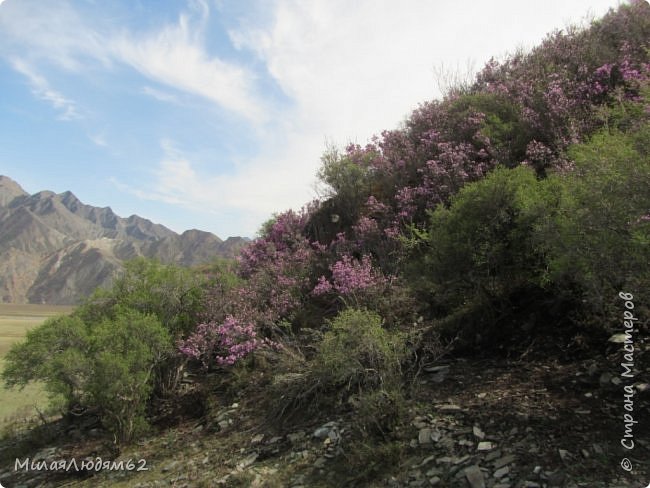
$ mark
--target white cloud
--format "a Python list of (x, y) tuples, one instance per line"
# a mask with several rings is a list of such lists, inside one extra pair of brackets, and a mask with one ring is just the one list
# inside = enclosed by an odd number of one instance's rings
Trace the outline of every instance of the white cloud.
[[(178, 202), (192, 209), (216, 209), (218, 213), (233, 209), (258, 220), (254, 228), (242, 229), (243, 223), (219, 223), (219, 227), (236, 227), (235, 233), (250, 234), (270, 213), (291, 207), (298, 208), (314, 196), (313, 181), (327, 139), (339, 145), (352, 141), (364, 144), (374, 133), (396, 127), (419, 103), (440, 96), (436, 82), (436, 71), (443, 65), (457, 67), (463, 72), (472, 65), (478, 68), (493, 55), (499, 55), (523, 45), (532, 46), (557, 25), (558, 12), (550, 14), (527, 12), (529, 8), (518, 3), (496, 5), (471, 2), (402, 2), (363, 0), (357, 2), (278, 0), (265, 24), (242, 23), (242, 27), (228, 33), (237, 49), (254, 51), (276, 82), (292, 101), (290, 108), (273, 112), (273, 123), (260, 138), (262, 153), (241, 164), (236, 174), (214, 176), (206, 167), (206, 161), (193, 161), (167, 146), (166, 156), (159, 164), (149, 197)], [(558, 10), (578, 20), (589, 5), (583, 4), (572, 10)]]
[[(32, 62), (53, 64), (75, 73), (81, 73), (89, 68), (89, 61), (93, 60), (106, 69), (117, 63), (128, 65), (150, 80), (205, 98), (221, 107), (258, 124), (264, 120), (264, 101), (255, 90), (255, 75), (246, 68), (235, 63), (225, 61), (209, 53), (203, 39), (209, 15), (209, 7), (204, 1), (194, 0), (189, 3), (190, 9), (180, 15), (176, 23), (171, 23), (144, 33), (135, 34), (124, 30), (118, 32), (106, 19), (84, 19), (64, 1), (55, 8), (48, 4), (37, 4), (30, 0), (23, 0), (7, 5), (12, 8), (0, 16), (0, 32), (16, 43), (27, 48)], [(160, 91), (149, 90), (145, 93), (152, 96), (161, 95)]]
[(98, 26), (89, 27), (87, 20), (83, 18), (66, 2), (40, 2), (36, 0), (7, 1), (0, 13), (0, 32), (3, 38), (0, 54), (18, 51), (28, 56), (31, 62), (39, 62), (55, 65), (76, 73), (88, 70), (92, 61), (98, 61), (101, 67), (109, 67), (111, 62), (106, 52), (104, 34), (98, 31)]
[[(236, 173), (223, 174), (204, 160), (194, 160), (163, 142), (164, 155), (155, 165), (152, 182), (142, 182), (142, 189), (116, 184), (143, 199), (161, 201), (222, 216), (237, 211), (246, 217), (237, 222), (217, 222), (217, 229), (230, 228), (232, 233), (251, 234), (272, 212), (301, 206), (313, 196), (311, 186), (327, 138), (339, 146), (351, 141), (364, 144), (372, 135), (397, 126), (419, 103), (437, 97), (436, 70), (442, 65), (454, 67), (470, 64), (479, 69), (491, 55), (500, 56), (521, 46), (532, 47), (548, 32), (571, 19), (579, 20), (590, 10), (600, 16), (617, 0), (549, 0), (543, 9), (533, 9), (526, 2), (506, 1), (482, 2), (469, 1), (377, 0), (276, 0), (272, 3), (259, 3), (246, 10), (239, 26), (228, 33), (235, 48), (247, 55), (254, 53), (260, 65), (291, 101), (283, 108), (265, 101), (265, 94), (250, 68), (212, 53), (206, 40), (210, 12), (206, 2), (196, 2), (175, 22), (141, 33), (92, 29), (67, 7), (42, 12), (25, 0), (38, 15), (24, 14), (26, 26), (0, 18), (0, 30), (9, 29), (44, 59), (75, 71), (84, 57), (96, 59), (105, 67), (126, 64), (150, 80), (151, 85), (172, 88), (172, 93), (145, 85), (142, 93), (162, 101), (174, 102), (176, 91), (196, 95), (245, 118), (256, 130), (256, 146), (263, 148), (258, 155), (238, 164)], [(9, 2), (4, 8), (23, 2)], [(57, 20), (50, 23), (47, 14)]]
[(154, 98), (159, 101), (163, 102), (174, 103), (178, 103), (178, 98), (172, 94), (159, 89), (148, 86), (143, 86), (142, 93)]
[(104, 135), (102, 134), (89, 134), (88, 136), (91, 141), (98, 146), (103, 147), (107, 147), (108, 145)]
[[(147, 183), (146, 189), (125, 184), (117, 179), (112, 180), (113, 184), (121, 190), (134, 195), (144, 200), (157, 201), (180, 206), (190, 210), (215, 216), (217, 234), (222, 235), (245, 235), (252, 236), (262, 221), (266, 220), (272, 213), (290, 208), (298, 208), (312, 198), (309, 188), (301, 183), (298, 187), (295, 183), (308, 181), (313, 175), (307, 164), (304, 170), (293, 165), (300, 152), (304, 152), (305, 148), (294, 148), (295, 153), (286, 163), (270, 164), (261, 168), (257, 159), (236, 173), (229, 175), (211, 175), (196, 169), (205, 166), (196, 161), (192, 162), (168, 140), (164, 140), (160, 142), (165, 156), (157, 163), (153, 172), (153, 181)], [(306, 140), (306, 146), (313, 146), (313, 142)], [(237, 220), (232, 220), (233, 215), (237, 215)]]
[(14, 59), (11, 63), (14, 69), (26, 77), (31, 85), (32, 92), (36, 97), (49, 103), (60, 112), (59, 120), (70, 120), (83, 118), (77, 108), (76, 103), (50, 87), (49, 82), (41, 75), (36, 72), (29, 64), (22, 60)]
[(208, 14), (208, 6), (200, 1), (197, 5), (200, 14), (198, 20), (187, 14), (181, 15), (177, 24), (168, 25), (157, 31), (138, 36), (124, 33), (109, 41), (110, 52), (117, 59), (127, 64), (148, 78), (186, 92), (204, 97), (222, 107), (244, 117), (257, 124), (263, 121), (263, 99), (254, 92), (255, 77), (252, 73), (241, 66), (224, 61), (208, 53), (202, 38)]

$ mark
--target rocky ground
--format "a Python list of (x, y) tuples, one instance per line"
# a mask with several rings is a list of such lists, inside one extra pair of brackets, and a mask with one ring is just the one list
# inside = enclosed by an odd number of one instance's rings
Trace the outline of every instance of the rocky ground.
[[(403, 421), (385, 437), (361, 436), (352, 413), (316, 417), (285, 427), (271, 424), (259, 411), (258, 402), (252, 398), (216, 398), (221, 405), (208, 415), (179, 422), (113, 456), (106, 449), (102, 434), (92, 423), (62, 432), (57, 441), (31, 455), (31, 460), (53, 461), (102, 457), (103, 464), (109, 459), (122, 469), (78, 473), (15, 471), (15, 461), (8, 459), (0, 474), (0, 483), (7, 488), (48, 486), (109, 487), (202, 487), (227, 486), (276, 487), (332, 487), (347, 486), (505, 488), (580, 487), (597, 488), (631, 487), (644, 488), (650, 483), (650, 392), (648, 387), (650, 347), (637, 353), (633, 379), (621, 377), (620, 352), (613, 352), (609, 357), (568, 363), (551, 360), (512, 361), (503, 359), (457, 359), (427, 366), (417, 378)], [(634, 450), (621, 448), (625, 414), (630, 412), (638, 423), (632, 424)], [(632, 413), (624, 408), (625, 385), (634, 388)], [(623, 457), (631, 463), (630, 473), (621, 467)]]

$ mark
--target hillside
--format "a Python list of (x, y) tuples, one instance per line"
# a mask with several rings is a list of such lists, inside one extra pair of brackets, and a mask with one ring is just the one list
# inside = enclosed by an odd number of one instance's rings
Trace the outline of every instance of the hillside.
[(58, 194), (45, 190), (30, 196), (15, 182), (6, 176), (0, 176), (0, 300), (4, 303), (29, 303), (74, 304), (100, 286), (107, 286), (124, 261), (138, 257), (145, 257), (186, 266), (193, 266), (209, 262), (216, 257), (234, 257), (246, 240), (233, 236), (224, 241), (213, 234), (196, 230), (189, 230), (180, 235), (163, 226), (135, 215), (125, 218), (117, 216), (110, 207), (100, 208), (84, 204), (70, 191)]
[[(70, 313), (46, 322), (8, 352), (2, 377), (9, 388), (41, 381), (59, 397), (53, 417), (30, 430), (10, 432), (0, 446), (0, 460), (102, 459), (101, 466), (79, 472), (36, 473), (9, 467), (0, 472), (0, 482), (37, 486), (208, 487), (606, 488), (645, 487), (650, 478), (650, 4), (634, 0), (583, 27), (553, 32), (536, 48), (488, 62), (472, 82), (450, 88), (441, 99), (422, 102), (402, 124), (371, 139), (367, 144), (326, 150), (318, 174), (324, 198), (276, 215), (262, 226), (259, 237), (242, 248), (236, 261), (215, 263), (196, 272), (138, 259), (107, 289)], [(25, 207), (17, 217), (39, 241), (22, 245), (39, 249), (66, 239)], [(77, 261), (106, 242), (97, 234), (90, 243), (73, 245), (69, 252)], [(160, 235), (136, 247), (172, 254)], [(54, 277), (63, 258), (51, 257), (45, 272)], [(211, 241), (208, 235), (187, 235), (194, 242)], [(197, 244), (183, 258), (202, 254)], [(110, 247), (113, 257), (132, 251)], [(132, 461), (133, 469), (110, 469)], [(134, 470), (141, 458), (149, 470)], [(161, 231), (141, 225), (143, 234)], [(33, 198), (18, 194), (16, 203)]]

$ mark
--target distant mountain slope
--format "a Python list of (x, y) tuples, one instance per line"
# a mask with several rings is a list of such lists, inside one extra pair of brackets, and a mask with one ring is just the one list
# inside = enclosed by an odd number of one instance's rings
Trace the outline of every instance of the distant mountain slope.
[(126, 260), (141, 256), (158, 259), (163, 262), (191, 266), (206, 263), (217, 257), (234, 257), (247, 240), (240, 237), (231, 237), (224, 241), (214, 234), (197, 230), (189, 230), (180, 235), (167, 228), (136, 215), (125, 218), (117, 216), (109, 207), (99, 208), (84, 204), (70, 191), (59, 194), (44, 190), (31, 196), (9, 177), (0, 176), (0, 302), (67, 304), (74, 304), (99, 286), (107, 285)]

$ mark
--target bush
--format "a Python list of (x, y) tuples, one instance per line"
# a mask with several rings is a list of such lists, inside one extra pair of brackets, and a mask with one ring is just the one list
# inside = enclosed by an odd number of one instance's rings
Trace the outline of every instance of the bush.
[[(449, 207), (441, 205), (431, 214), (427, 231), (412, 230), (417, 237), (411, 275), (419, 294), (430, 303), (432, 313), (449, 334), (461, 333), (471, 340), (478, 334), (489, 337), (493, 342), (513, 333), (511, 325), (524, 326), (553, 322), (556, 332), (564, 325), (588, 326), (596, 338), (614, 320), (618, 291), (644, 293), (650, 283), (650, 274), (647, 264), (650, 260), (650, 124), (638, 121), (627, 134), (615, 129), (600, 132), (585, 143), (572, 146), (568, 153), (575, 167), (572, 171), (538, 179), (532, 170), (524, 166), (513, 169), (497, 169), (483, 180), (467, 185), (453, 198)], [(553, 331), (557, 340), (562, 335)]]
[(344, 387), (347, 391), (360, 392), (367, 390), (381, 389), (397, 384), (401, 375), (401, 361), (405, 354), (404, 338), (401, 333), (388, 331), (382, 328), (382, 320), (380, 316), (368, 310), (345, 309), (330, 324), (330, 330), (326, 332), (312, 365), (313, 371), (322, 384), (337, 388)]
[(116, 279), (110, 290), (97, 290), (80, 309), (81, 316), (91, 321), (111, 313), (111, 308), (116, 304), (137, 310), (145, 314), (154, 314), (168, 331), (171, 336), (176, 339), (190, 332), (196, 323), (202, 307), (204, 281), (201, 276), (188, 269), (173, 265), (166, 265), (153, 260), (138, 258), (126, 263), (124, 273)]
[(650, 124), (646, 124), (628, 134), (614, 130), (599, 133), (586, 143), (574, 146), (568, 152), (575, 162), (575, 171), (561, 180), (565, 189), (562, 210), (548, 228), (545, 237), (551, 250), (548, 269), (549, 280), (559, 284), (576, 283), (584, 295), (579, 298), (585, 301), (584, 320), (610, 322), (607, 316), (615, 315), (617, 296), (620, 291), (633, 291), (634, 295), (645, 293), (650, 284), (650, 176)]
[(97, 410), (105, 427), (114, 433), (117, 441), (129, 441), (145, 427), (144, 410), (153, 387), (153, 374), (156, 366), (170, 351), (169, 334), (155, 316), (143, 314), (137, 311), (118, 307), (111, 316), (97, 323), (85, 323), (76, 315), (54, 318), (29, 332), (26, 341), (13, 346), (6, 357), (6, 365), (2, 376), (8, 386), (23, 386), (34, 380), (43, 381), (54, 403), (62, 398), (69, 409), (75, 406), (82, 406)]
[[(143, 258), (138, 258), (126, 263), (124, 272), (115, 281), (111, 289), (99, 289), (74, 313), (87, 323), (97, 323), (107, 318), (114, 318), (115, 306), (136, 310), (144, 314), (154, 314), (168, 333), (171, 343), (182, 338), (192, 331), (205, 308), (204, 297), (204, 289), (205, 281), (199, 273), (174, 265), (167, 265)], [(169, 354), (158, 363), (154, 375), (154, 390), (158, 396), (170, 396), (177, 387), (187, 360), (169, 348)]]
[(49, 319), (42, 325), (29, 331), (24, 342), (14, 344), (5, 357), (5, 367), (2, 373), (2, 377), (8, 387), (23, 387), (32, 381), (43, 381), (53, 404), (63, 399), (67, 408), (88, 403), (87, 392), (85, 387), (92, 373), (92, 368), (89, 358), (90, 348), (90, 332), (87, 326), (78, 316), (61, 316)]
[(386, 330), (379, 315), (365, 309), (346, 309), (338, 314), (328, 325), (329, 330), (324, 333), (311, 360), (306, 359), (299, 347), (283, 347), (275, 353), (272, 382), (269, 389), (267, 411), (272, 420), (280, 420), (297, 414), (310, 415), (329, 409), (353, 407), (358, 413), (358, 427), (364, 432), (387, 432), (399, 418), (403, 402), (401, 366), (406, 357), (406, 337), (401, 332)]
[(536, 239), (536, 228), (557, 210), (557, 193), (552, 183), (538, 181), (533, 171), (525, 166), (514, 169), (497, 169), (483, 180), (467, 185), (453, 198), (450, 208), (441, 205), (431, 214), (428, 230), (419, 234), (421, 241), (420, 255), (414, 261), (411, 272), (421, 292), (439, 313), (446, 315), (472, 304), (480, 304), (484, 309), (483, 313), (494, 319), (511, 309), (507, 299), (519, 290), (537, 287), (545, 267), (545, 247)]
[(127, 264), (124, 274), (117, 279), (111, 289), (97, 291), (70, 315), (51, 319), (28, 333), (25, 342), (14, 345), (7, 355), (3, 378), (8, 386), (25, 386), (28, 382), (39, 380), (44, 382), (54, 404), (63, 402), (68, 410), (79, 405), (98, 410), (106, 427), (114, 433), (117, 440), (128, 441), (140, 432), (145, 424), (144, 412), (154, 393), (169, 394), (178, 385), (186, 359), (175, 351), (173, 345), (196, 324), (203, 305), (202, 279), (196, 277), (188, 270), (143, 259), (137, 259)]
[(147, 424), (144, 416), (146, 404), (153, 389), (154, 367), (168, 354), (170, 347), (169, 334), (154, 315), (145, 315), (137, 311), (126, 309), (121, 309), (116, 312), (114, 319), (106, 319), (93, 328), (92, 341), (92, 374), (87, 386), (91, 402), (101, 408), (102, 421), (107, 428), (112, 431), (118, 441), (128, 441), (143, 431)]

